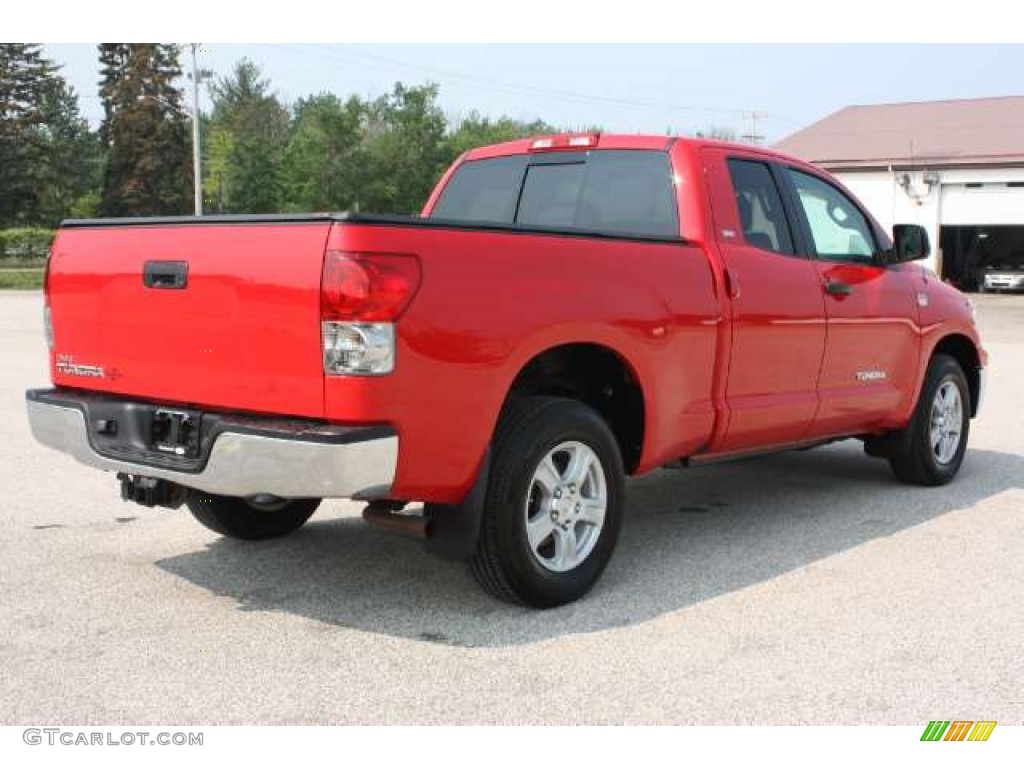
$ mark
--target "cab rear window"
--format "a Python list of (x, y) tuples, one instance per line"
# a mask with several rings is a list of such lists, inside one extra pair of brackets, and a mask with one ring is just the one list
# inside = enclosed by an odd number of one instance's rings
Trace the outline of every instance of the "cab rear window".
[(509, 223), (513, 221), (527, 158), (523, 156), (509, 156), (465, 163), (461, 165), (445, 187), (432, 212), (432, 217), (483, 222), (502, 222)]
[(666, 152), (638, 150), (594, 150), (587, 152), (573, 152), (510, 156), (469, 162), (459, 168), (443, 190), (432, 212), (432, 217), (485, 223), (520, 224), (526, 227), (552, 227), (613, 234), (670, 237), (679, 236), (679, 226), (670, 164)]

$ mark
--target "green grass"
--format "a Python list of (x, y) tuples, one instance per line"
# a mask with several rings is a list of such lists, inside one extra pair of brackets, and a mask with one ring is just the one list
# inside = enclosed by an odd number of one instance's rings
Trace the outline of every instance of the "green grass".
[(0, 289), (39, 289), (43, 287), (44, 268), (0, 268)]
[(41, 268), (45, 267), (46, 263), (46, 259), (28, 258), (15, 258), (9, 257), (0, 259), (0, 270), (8, 269)]

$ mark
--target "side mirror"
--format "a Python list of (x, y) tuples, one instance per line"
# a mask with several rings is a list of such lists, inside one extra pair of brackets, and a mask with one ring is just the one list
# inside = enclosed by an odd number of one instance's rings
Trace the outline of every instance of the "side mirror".
[(894, 225), (894, 262), (905, 262), (923, 259), (930, 255), (930, 245), (927, 230), (919, 225)]

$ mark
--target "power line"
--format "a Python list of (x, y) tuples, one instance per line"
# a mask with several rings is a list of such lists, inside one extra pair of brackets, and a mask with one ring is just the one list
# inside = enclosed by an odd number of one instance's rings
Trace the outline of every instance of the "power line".
[[(545, 95), (585, 103), (597, 103), (638, 108), (652, 108), (710, 114), (730, 114), (741, 118), (750, 115), (749, 110), (724, 107), (704, 107), (610, 97), (551, 88), (529, 84), (513, 83), (409, 62), (367, 53), (335, 49), (326, 49), (305, 45), (268, 44), (283, 50), (291, 50), (333, 61), (343, 60), (368, 62), (379, 67), (398, 67), (487, 86), (491, 89), (497, 89), (524, 95)], [(759, 118), (772, 117), (768, 112), (759, 112)]]

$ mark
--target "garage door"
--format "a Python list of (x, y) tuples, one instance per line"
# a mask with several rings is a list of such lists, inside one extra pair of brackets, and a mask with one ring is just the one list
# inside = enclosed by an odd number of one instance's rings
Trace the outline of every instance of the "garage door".
[(1010, 184), (960, 185), (943, 185), (941, 201), (941, 221), (943, 225), (1024, 225), (1024, 183), (1014, 182)]

